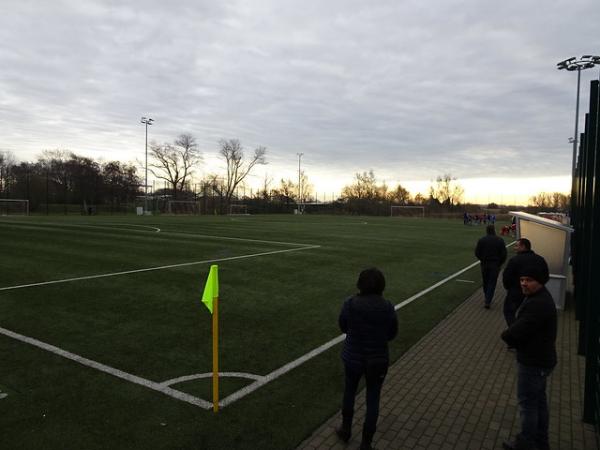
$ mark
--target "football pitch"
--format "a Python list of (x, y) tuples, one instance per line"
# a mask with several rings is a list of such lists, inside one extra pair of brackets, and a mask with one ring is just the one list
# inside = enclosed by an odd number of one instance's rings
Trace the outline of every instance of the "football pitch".
[[(400, 334), (390, 347), (395, 360), (481, 285), (473, 251), (476, 240), (484, 233), (484, 227), (465, 227), (460, 220), (271, 215), (267, 216), (147, 217), (123, 216), (72, 217), (0, 217), (0, 448), (88, 449), (111, 448), (209, 449), (216, 448), (292, 448), (339, 408), (342, 388), (341, 338), (336, 319), (343, 300), (354, 292), (358, 271), (369, 266), (379, 267), (388, 279), (384, 296), (398, 306)], [(220, 359), (222, 408), (216, 415), (211, 408), (211, 316), (200, 300), (210, 264), (219, 264), (220, 292)]]

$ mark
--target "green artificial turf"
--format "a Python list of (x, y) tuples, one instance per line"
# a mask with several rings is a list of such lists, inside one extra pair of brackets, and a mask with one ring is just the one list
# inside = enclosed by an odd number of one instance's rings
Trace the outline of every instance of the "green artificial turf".
[[(343, 300), (354, 292), (358, 271), (368, 266), (379, 266), (387, 277), (386, 297), (396, 304), (474, 262), (473, 248), (484, 227), (467, 227), (457, 220), (285, 215), (234, 217), (0, 217), (0, 288), (174, 265), (181, 266), (0, 291), (0, 326), (154, 382), (211, 371), (211, 316), (199, 300), (211, 261), (220, 259), (220, 371), (266, 375), (341, 334), (336, 321)], [(0, 400), (0, 448), (47, 449), (208, 449), (257, 448), (292, 449), (339, 408), (342, 387), (341, 344), (336, 346), (215, 413), (111, 376), (0, 334), (0, 393), (9, 394)], [(401, 332), (390, 348), (395, 360), (474, 291), (481, 284), (477, 267), (459, 276), (476, 283), (449, 282), (398, 311)], [(171, 387), (210, 401), (210, 379), (196, 379)], [(221, 379), (221, 399), (253, 382), (244, 378)], [(299, 248), (303, 245), (320, 246), (303, 250), (239, 258), (248, 255)]]

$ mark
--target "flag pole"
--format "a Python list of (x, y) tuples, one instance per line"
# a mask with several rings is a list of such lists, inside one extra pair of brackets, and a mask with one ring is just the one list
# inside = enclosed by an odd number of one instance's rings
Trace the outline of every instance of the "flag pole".
[(213, 360), (213, 374), (212, 379), (213, 383), (213, 410), (215, 413), (219, 411), (219, 369), (218, 346), (218, 312), (219, 298), (214, 296), (213, 301), (212, 327), (213, 347), (212, 345)]

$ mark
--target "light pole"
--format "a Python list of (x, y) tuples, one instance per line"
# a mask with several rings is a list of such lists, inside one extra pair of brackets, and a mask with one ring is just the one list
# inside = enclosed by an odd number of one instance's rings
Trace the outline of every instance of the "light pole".
[(297, 153), (298, 159), (298, 203), (299, 213), (302, 213), (301, 192), (302, 194), (301, 187), (301, 158), (303, 155), (303, 153)]
[(558, 70), (577, 71), (577, 84), (576, 107), (575, 126), (573, 138), (569, 140), (573, 144), (572, 167), (572, 187), (575, 179), (576, 159), (577, 154), (578, 134), (579, 103), (580, 95), (580, 85), (581, 71), (589, 68), (593, 68), (596, 64), (600, 65), (600, 56), (590, 55), (584, 55), (580, 58), (572, 57), (558, 63), (557, 68)]
[(148, 126), (151, 125), (154, 120), (151, 118), (141, 117), (141, 123), (145, 125), (145, 185), (144, 208), (144, 214), (146, 214), (148, 210), (147, 198), (148, 180)]

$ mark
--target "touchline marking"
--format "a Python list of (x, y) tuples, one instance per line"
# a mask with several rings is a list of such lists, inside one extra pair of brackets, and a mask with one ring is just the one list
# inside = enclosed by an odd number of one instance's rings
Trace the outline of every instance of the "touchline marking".
[[(340, 343), (345, 339), (346, 335), (342, 334), (320, 346), (314, 349), (308, 353), (266, 375), (263, 379), (257, 381), (239, 390), (220, 401), (219, 405), (224, 407), (240, 399), (266, 384), (295, 368), (323, 352)], [(478, 261), (470, 265), (447, 277), (439, 282), (401, 302), (395, 306), (395, 310), (398, 310), (461, 274), (480, 264)]]
[(0, 291), (4, 291), (39, 286), (63, 283), (85, 280), (125, 275), (173, 268), (212, 263), (250, 258), (268, 255), (319, 248), (321, 245), (312, 245), (308, 246), (290, 249), (277, 250), (273, 251), (223, 258), (183, 263), (154, 267), (104, 274), (93, 275), (57, 280), (13, 286), (5, 287), (0, 288)]
[(125, 380), (145, 387), (177, 399), (208, 410), (212, 407), (212, 403), (155, 382), (131, 374), (92, 360), (83, 357), (35, 339), (16, 333), (4, 328), (0, 327), (0, 334), (4, 335), (71, 360), (83, 365)]
[(455, 281), (465, 283), (475, 283), (475, 281), (469, 280), (460, 279), (456, 279)]

